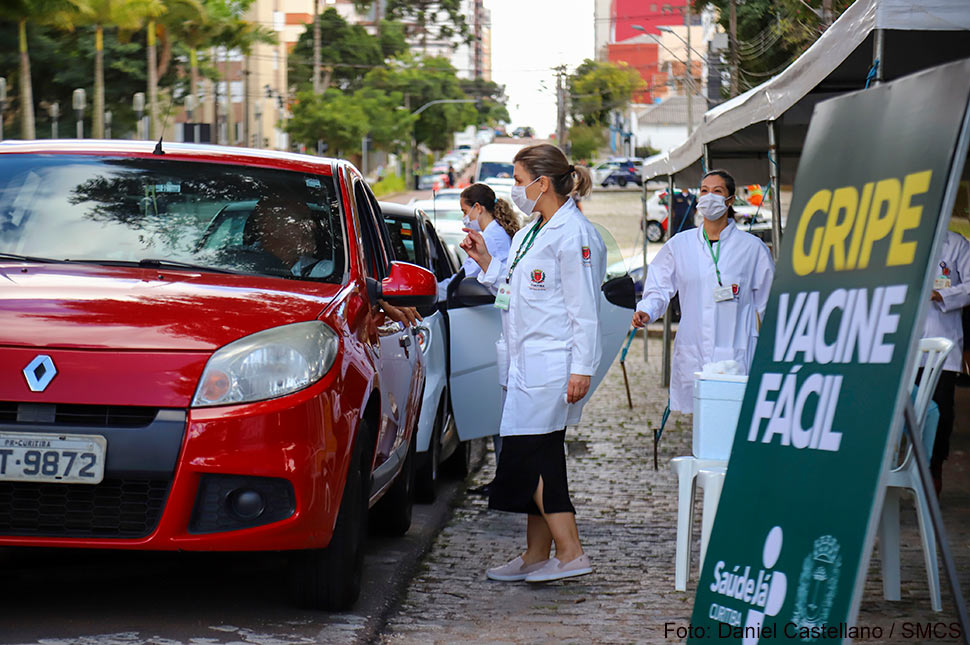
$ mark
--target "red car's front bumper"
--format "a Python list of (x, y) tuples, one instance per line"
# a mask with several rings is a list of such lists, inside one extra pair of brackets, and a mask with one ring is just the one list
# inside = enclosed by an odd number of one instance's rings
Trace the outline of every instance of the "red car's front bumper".
[[(170, 412), (182, 421), (181, 443), (166, 482), (155, 473), (150, 491), (124, 463), (112, 473), (112, 439), (108, 444), (108, 464), (103, 485), (118, 487), (104, 500), (81, 503), (59, 493), (68, 486), (88, 486), (77, 494), (90, 496), (92, 485), (45, 484), (46, 493), (62, 501), (0, 500), (7, 513), (44, 513), (40, 531), (21, 522), (19, 529), (0, 535), (1, 545), (225, 551), (306, 549), (326, 546), (330, 540), (345, 481), (355, 415), (348, 415), (340, 404), (333, 372), (307, 390), (274, 400), (235, 406)], [(154, 455), (138, 454), (139, 446), (116, 440), (116, 456), (125, 452), (133, 463), (151, 464)], [(97, 519), (85, 518), (73, 525), (69, 514), (102, 513)], [(155, 514), (139, 515), (145, 503), (155, 508)], [(112, 522), (127, 530), (112, 535)], [(64, 522), (58, 523), (59, 504), (63, 504)], [(153, 450), (153, 441), (145, 441), (143, 451)], [(144, 534), (132, 537), (142, 525)], [(71, 525), (85, 527), (72, 532)]]

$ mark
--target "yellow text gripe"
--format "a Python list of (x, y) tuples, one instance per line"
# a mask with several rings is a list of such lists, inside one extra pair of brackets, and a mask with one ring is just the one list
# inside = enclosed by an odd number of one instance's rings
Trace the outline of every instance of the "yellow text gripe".
[(889, 243), (884, 266), (906, 265), (913, 261), (917, 245), (916, 241), (904, 241), (904, 233), (919, 226), (922, 215), (922, 206), (912, 205), (915, 196), (925, 193), (929, 188), (932, 171), (926, 170), (906, 175), (901, 182), (898, 178), (888, 178), (864, 184), (860, 190), (854, 186), (818, 190), (808, 201), (796, 228), (792, 260), (793, 269), (797, 275), (826, 272), (830, 264), (834, 271), (864, 269), (869, 266), (874, 245), (879, 241), (889, 237)]

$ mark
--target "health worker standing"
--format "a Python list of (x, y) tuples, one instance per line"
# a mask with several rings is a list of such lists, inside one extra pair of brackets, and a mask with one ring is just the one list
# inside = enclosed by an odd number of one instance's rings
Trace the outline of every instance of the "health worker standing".
[[(507, 391), (500, 430), (503, 442), (494, 482), (490, 489), (489, 508), (528, 514), (526, 551), (506, 564), (487, 570), (491, 580), (542, 582), (591, 573), (591, 564), (581, 545), (567, 483), (564, 438), (567, 425), (577, 424), (602, 352), (599, 329), (599, 292), (605, 273), (606, 245), (569, 196), (575, 189), (583, 196), (592, 188), (588, 170), (570, 164), (560, 149), (548, 143), (522, 148), (514, 158), (513, 202), (523, 213), (541, 215), (515, 234), (506, 263), (491, 257), (480, 234), (469, 229), (461, 247), (483, 267), (478, 280), (496, 292), (495, 306), (503, 310), (503, 331), (508, 357)], [(553, 541), (557, 556), (549, 558)]]
[(774, 265), (769, 249), (760, 239), (738, 228), (733, 219), (736, 186), (733, 177), (724, 170), (712, 170), (703, 177), (696, 209), (704, 217), (703, 226), (677, 234), (664, 245), (649, 266), (642, 298), (633, 317), (633, 326), (640, 328), (663, 315), (673, 294), (680, 292), (681, 313), (673, 351), (669, 409), (686, 413), (692, 413), (694, 373), (701, 371), (706, 363), (733, 360), (738, 363), (741, 373), (746, 374), (751, 364), (760, 324), (764, 314), (774, 273)]

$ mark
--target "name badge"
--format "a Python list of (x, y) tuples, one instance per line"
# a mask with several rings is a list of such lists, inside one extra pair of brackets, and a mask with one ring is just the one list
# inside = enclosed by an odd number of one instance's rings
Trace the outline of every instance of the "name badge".
[(950, 278), (943, 276), (938, 276), (934, 281), (934, 289), (937, 290), (941, 289), (950, 288), (952, 283)]
[(511, 287), (507, 284), (501, 284), (495, 299), (494, 306), (502, 310), (507, 310), (509, 309), (511, 294)]
[(732, 285), (725, 285), (714, 288), (713, 293), (715, 303), (716, 302), (728, 301), (734, 299), (734, 291)]

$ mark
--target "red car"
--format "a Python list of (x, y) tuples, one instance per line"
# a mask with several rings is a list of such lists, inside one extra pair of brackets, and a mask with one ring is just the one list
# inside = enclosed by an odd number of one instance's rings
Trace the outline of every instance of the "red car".
[(203, 551), (293, 550), (293, 590), (301, 605), (332, 609), (349, 607), (358, 596), (368, 516), (388, 533), (405, 533), (410, 523), (414, 433), (424, 386), (424, 363), (412, 330), (387, 318), (380, 307), (430, 304), (436, 300), (436, 278), (422, 267), (390, 260), (389, 241), (376, 201), (358, 171), (346, 161), (254, 150), (140, 142), (54, 141), (0, 144), (0, 456), (0, 545)]

